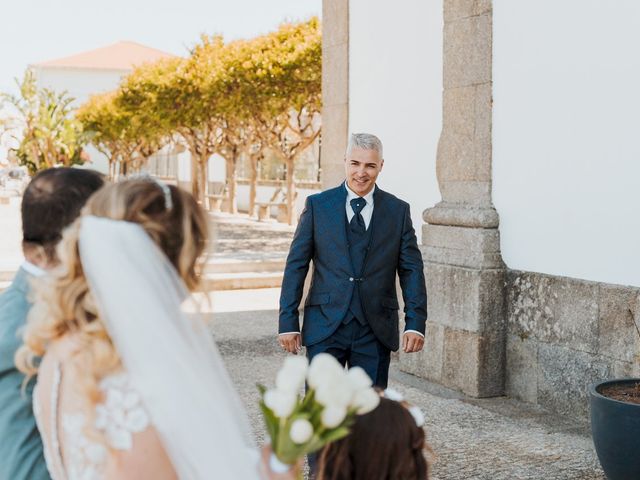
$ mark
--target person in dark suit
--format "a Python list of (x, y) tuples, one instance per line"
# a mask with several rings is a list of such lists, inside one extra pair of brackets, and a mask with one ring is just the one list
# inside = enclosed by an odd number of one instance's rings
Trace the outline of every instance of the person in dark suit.
[[(347, 367), (362, 366), (377, 387), (387, 387), (390, 353), (400, 348), (396, 273), (399, 278), (405, 305), (405, 328), (402, 338), (403, 352), (418, 352), (423, 348), (427, 307), (424, 267), (407, 203), (377, 187), (376, 180), (384, 165), (381, 141), (374, 134), (351, 134), (345, 157), (346, 181), (337, 187), (308, 197), (291, 245), (285, 268), (280, 300), (279, 323), (279, 343), (286, 351), (296, 354), (305, 345), (309, 359), (322, 352), (330, 353)], [(313, 264), (311, 287), (305, 303), (302, 332), (299, 327), (299, 309), (305, 280), (311, 260)]]

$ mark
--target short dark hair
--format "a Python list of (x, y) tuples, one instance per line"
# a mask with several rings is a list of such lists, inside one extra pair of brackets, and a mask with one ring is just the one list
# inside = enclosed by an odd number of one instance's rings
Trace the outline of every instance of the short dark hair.
[(48, 260), (55, 260), (55, 248), (62, 236), (62, 231), (78, 217), (82, 208), (90, 196), (104, 185), (104, 176), (94, 170), (61, 167), (44, 170), (35, 175), (27, 187), (23, 195), (21, 209), (23, 236), (23, 248), (42, 247)]
[(380, 405), (370, 413), (357, 417), (349, 436), (328, 445), (321, 451), (318, 478), (322, 480), (381, 480), (392, 479), (415, 480), (428, 480), (428, 464), (424, 456), (428, 448), (425, 442), (424, 430), (416, 425), (416, 421), (408, 410), (402, 403), (381, 397)]

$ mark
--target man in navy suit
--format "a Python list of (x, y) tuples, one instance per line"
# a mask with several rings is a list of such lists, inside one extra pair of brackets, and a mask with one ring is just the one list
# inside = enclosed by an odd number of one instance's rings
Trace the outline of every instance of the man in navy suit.
[[(398, 350), (400, 343), (396, 289), (396, 273), (399, 278), (405, 305), (405, 330), (402, 337), (403, 352), (418, 352), (423, 348), (427, 307), (427, 299), (422, 259), (407, 203), (377, 187), (376, 180), (384, 165), (381, 141), (372, 134), (351, 134), (345, 157), (346, 182), (337, 187), (308, 197), (288, 255), (280, 298), (279, 327), (279, 343), (286, 351), (296, 354), (305, 345), (309, 359), (322, 352), (330, 353), (344, 365), (362, 367), (379, 387), (387, 387), (390, 352)], [(305, 304), (302, 332), (299, 327), (299, 306), (307, 273), (312, 260), (313, 264), (312, 282)]]

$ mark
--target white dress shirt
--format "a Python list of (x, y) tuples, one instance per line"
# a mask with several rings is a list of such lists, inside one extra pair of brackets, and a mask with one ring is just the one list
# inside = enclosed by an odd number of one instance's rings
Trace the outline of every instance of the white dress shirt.
[[(367, 203), (360, 212), (364, 220), (366, 229), (368, 229), (372, 218), (374, 207), (374, 193), (377, 186), (373, 186), (375, 187), (366, 195), (363, 197)], [(348, 221), (350, 222), (355, 214), (351, 206), (351, 200), (357, 198), (362, 198), (350, 189), (346, 181), (344, 184), (347, 191), (347, 196), (345, 206)], [(424, 338), (424, 335), (420, 332), (413, 330), (405, 330), (405, 333), (416, 333)], [(279, 335), (284, 335), (296, 333), (299, 334), (299, 332), (284, 332)]]
[(46, 271), (32, 263), (26, 260), (25, 259), (21, 266), (21, 268), (34, 277), (40, 277), (46, 274)]
[[(368, 194), (363, 197), (366, 202), (366, 204), (360, 212), (364, 220), (366, 229), (368, 229), (371, 221), (374, 207), (374, 192), (377, 187), (375, 186)], [(345, 205), (348, 223), (349, 221), (350, 223), (355, 213), (350, 203), (352, 199), (362, 198), (351, 190), (345, 181), (345, 185), (347, 192), (347, 196)]]

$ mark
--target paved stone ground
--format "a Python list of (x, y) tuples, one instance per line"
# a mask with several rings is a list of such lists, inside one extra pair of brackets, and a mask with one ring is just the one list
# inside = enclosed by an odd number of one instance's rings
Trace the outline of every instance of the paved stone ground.
[(214, 238), (212, 255), (214, 259), (229, 259), (249, 261), (272, 260), (285, 260), (295, 228), (281, 223), (271, 222), (259, 222), (244, 215), (221, 214), (211, 214), (214, 222)]
[[(593, 480), (605, 478), (598, 466), (587, 425), (577, 424), (516, 401), (504, 398), (479, 400), (468, 398), (398, 371), (394, 364), (392, 368), (391, 386), (403, 392), (409, 401), (421, 407), (426, 415), (426, 430), (429, 442), (435, 454), (432, 479), (441, 480), (481, 479), (486, 480), (541, 479), (550, 480)], [(257, 405), (256, 383), (273, 384), (275, 374), (284, 357), (275, 340), (276, 310), (255, 311), (214, 313), (213, 331), (232, 376), (248, 409), (258, 439), (261, 443), (265, 436)], [(251, 308), (251, 291), (247, 291), (246, 308)]]

